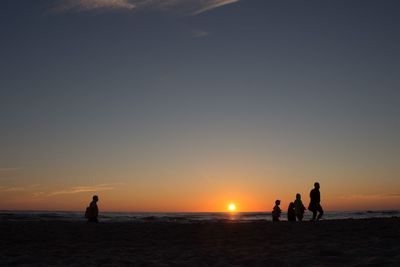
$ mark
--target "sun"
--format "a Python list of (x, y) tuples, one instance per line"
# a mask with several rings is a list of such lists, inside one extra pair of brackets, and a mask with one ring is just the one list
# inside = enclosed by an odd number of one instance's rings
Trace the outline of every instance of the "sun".
[(231, 203), (228, 205), (228, 209), (231, 213), (232, 212), (236, 211), (236, 204), (235, 203)]

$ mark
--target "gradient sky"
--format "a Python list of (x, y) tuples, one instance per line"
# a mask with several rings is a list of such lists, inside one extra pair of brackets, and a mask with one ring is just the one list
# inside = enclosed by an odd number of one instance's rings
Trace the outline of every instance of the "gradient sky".
[(0, 209), (84, 210), (94, 192), (100, 196), (99, 206), (102, 210), (127, 211), (225, 211), (228, 203), (233, 200), (241, 211), (270, 211), (276, 198), (281, 199), (283, 210), (299, 191), (307, 205), (309, 192), (316, 180), (321, 183), (322, 204), (326, 210), (381, 209), (400, 209), (400, 2), (396, 0), (279, 1), (259, 0), (58, 0), (2, 0), (0, 8)]

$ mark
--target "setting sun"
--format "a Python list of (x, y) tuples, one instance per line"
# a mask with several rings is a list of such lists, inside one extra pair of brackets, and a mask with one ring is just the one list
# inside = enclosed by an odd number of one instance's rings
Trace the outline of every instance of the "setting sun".
[(236, 210), (236, 205), (234, 203), (230, 203), (228, 206), (228, 210), (231, 212), (237, 211)]

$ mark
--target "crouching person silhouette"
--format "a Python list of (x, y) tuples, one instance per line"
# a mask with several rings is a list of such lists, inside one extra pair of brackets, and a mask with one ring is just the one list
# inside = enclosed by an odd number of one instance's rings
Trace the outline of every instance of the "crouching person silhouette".
[(98, 222), (98, 214), (99, 212), (97, 204), (98, 200), (99, 200), (97, 195), (94, 195), (93, 198), (92, 202), (90, 204), (86, 209), (85, 216), (88, 220), (88, 222)]
[(306, 209), (301, 199), (301, 196), (298, 192), (296, 195), (296, 200), (294, 202), (295, 215), (298, 221), (302, 221), (304, 216), (304, 213)]
[(275, 202), (275, 206), (273, 207), (272, 214), (272, 221), (275, 222), (279, 222), (280, 220), (281, 210), (279, 206), (281, 202), (280, 200), (276, 200)]

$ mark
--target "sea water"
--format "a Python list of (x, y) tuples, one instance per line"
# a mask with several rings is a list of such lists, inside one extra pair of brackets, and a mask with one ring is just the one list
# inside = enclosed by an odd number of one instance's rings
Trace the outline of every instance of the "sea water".
[[(99, 220), (103, 222), (179, 222), (184, 223), (207, 222), (223, 222), (225, 221), (234, 222), (271, 221), (272, 217), (270, 212), (238, 212), (234, 213), (222, 212), (138, 212), (100, 212)], [(0, 221), (49, 221), (53, 220), (74, 221), (83, 221), (85, 220), (83, 211), (74, 212), (68, 211), (0, 211)], [(347, 219), (387, 218), (394, 217), (400, 217), (400, 210), (375, 210), (373, 211), (326, 211), (323, 217), (324, 220)], [(312, 213), (306, 211), (304, 220), (310, 220)], [(281, 220), (285, 221), (287, 217), (286, 213), (282, 212)]]

